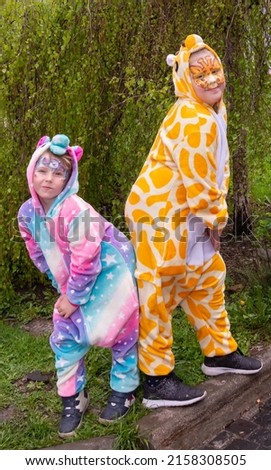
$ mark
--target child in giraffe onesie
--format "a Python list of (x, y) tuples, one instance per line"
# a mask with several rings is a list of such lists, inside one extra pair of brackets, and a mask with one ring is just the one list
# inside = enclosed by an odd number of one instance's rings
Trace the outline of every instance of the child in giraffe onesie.
[(204, 398), (206, 393), (198, 388), (186, 386), (174, 373), (174, 356), (172, 350), (172, 315), (178, 304), (182, 307), (195, 330), (204, 358), (202, 370), (205, 374), (213, 376), (229, 372), (244, 374), (254, 374), (262, 368), (260, 360), (242, 355), (231, 333), (224, 300), (225, 265), (219, 252), (219, 237), (227, 222), (228, 216), (226, 198), (229, 181), (229, 154), (226, 133), (226, 110), (222, 99), (225, 86), (223, 70), (219, 57), (197, 34), (187, 36), (177, 55), (170, 54), (166, 61), (173, 69), (173, 79), (177, 100), (164, 119), (148, 156), (126, 202), (125, 214), (136, 253), (137, 263), (135, 274), (138, 282), (140, 303), (139, 368), (147, 375), (143, 385), (144, 393), (143, 404), (150, 408), (165, 406), (182, 406), (192, 404)]
[(49, 341), (55, 355), (58, 393), (62, 399), (63, 411), (58, 434), (63, 438), (72, 436), (80, 426), (89, 401), (88, 394), (85, 388), (86, 376), (84, 357), (92, 345), (112, 349), (112, 364), (110, 377), (111, 393), (107, 405), (102, 412), (99, 419), (103, 423), (112, 422), (125, 416), (135, 399), (134, 393), (139, 383), (139, 374), (137, 363), (138, 317), (139, 310), (137, 288), (134, 277), (135, 260), (133, 247), (130, 241), (110, 223), (97, 213), (92, 206), (77, 195), (78, 187), (78, 161), (84, 152), (80, 146), (71, 147), (67, 135), (57, 135), (51, 140), (46, 136), (41, 138), (28, 166), (27, 175), (31, 197), (21, 206), (18, 216), (19, 227), (32, 261), (39, 270), (47, 274), (60, 295), (54, 307), (53, 318), (54, 329)]

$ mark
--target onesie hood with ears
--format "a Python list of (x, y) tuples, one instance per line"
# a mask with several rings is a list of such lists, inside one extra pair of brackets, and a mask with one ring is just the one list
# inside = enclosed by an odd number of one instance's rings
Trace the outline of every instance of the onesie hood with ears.
[(41, 203), (33, 185), (33, 180), (35, 167), (38, 160), (42, 154), (49, 150), (56, 156), (60, 157), (66, 154), (69, 154), (72, 160), (72, 170), (71, 175), (61, 193), (56, 198), (49, 211), (51, 215), (57, 206), (63, 202), (69, 196), (77, 193), (79, 188), (78, 177), (78, 162), (81, 158), (83, 154), (83, 149), (79, 146), (70, 147), (70, 139), (63, 134), (58, 134), (53, 137), (52, 140), (47, 136), (43, 136), (38, 142), (35, 152), (34, 152), (27, 168), (27, 177), (29, 189), (31, 194), (34, 208), (43, 214), (43, 209)]
[(222, 68), (223, 69), (220, 58), (217, 54), (211, 47), (204, 43), (203, 39), (199, 35), (191, 34), (183, 41), (179, 51), (175, 54), (169, 54), (166, 60), (168, 65), (173, 68), (173, 81), (175, 89), (175, 93), (177, 97), (186, 98), (191, 98), (195, 99), (199, 102), (199, 99), (194, 91), (190, 75), (189, 66), (189, 60), (191, 54), (202, 49), (207, 49), (214, 54)]

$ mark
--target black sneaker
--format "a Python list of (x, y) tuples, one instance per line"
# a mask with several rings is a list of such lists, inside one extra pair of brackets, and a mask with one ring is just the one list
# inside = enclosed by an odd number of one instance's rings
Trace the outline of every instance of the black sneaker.
[(63, 408), (61, 421), (59, 427), (59, 436), (63, 438), (70, 437), (74, 436), (77, 429), (79, 429), (82, 423), (83, 417), (88, 407), (89, 401), (88, 393), (84, 390), (71, 397), (62, 397)]
[(123, 418), (130, 411), (131, 407), (135, 401), (135, 391), (127, 393), (118, 392), (113, 390), (108, 399), (108, 402), (106, 406), (103, 410), (99, 418), (99, 423), (112, 423)]
[(170, 374), (160, 381), (158, 385), (152, 387), (145, 381), (143, 385), (143, 405), (147, 408), (169, 407), (190, 405), (201, 400), (206, 396), (206, 392), (194, 387), (187, 386), (176, 376), (174, 372), (171, 372)]
[(256, 374), (258, 372), (262, 369), (263, 365), (261, 361), (255, 358), (249, 357), (244, 356), (242, 352), (238, 348), (238, 350), (234, 352), (224, 356), (205, 357), (201, 368), (203, 373), (208, 376), (215, 376), (227, 373), (243, 374), (244, 375)]

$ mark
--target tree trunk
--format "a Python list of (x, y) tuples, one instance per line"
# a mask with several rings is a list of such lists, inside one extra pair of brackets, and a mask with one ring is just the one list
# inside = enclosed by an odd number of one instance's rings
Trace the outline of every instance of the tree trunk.
[(252, 219), (250, 203), (248, 195), (249, 194), (248, 187), (248, 171), (246, 157), (246, 151), (247, 131), (244, 129), (240, 129), (238, 140), (238, 146), (233, 158), (233, 186), (234, 190), (233, 192), (234, 212), (233, 210), (234, 218), (234, 235), (238, 237), (245, 235), (252, 235)]

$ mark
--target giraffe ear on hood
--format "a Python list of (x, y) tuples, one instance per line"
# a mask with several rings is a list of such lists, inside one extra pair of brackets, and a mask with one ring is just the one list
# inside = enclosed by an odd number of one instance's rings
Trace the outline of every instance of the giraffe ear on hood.
[(196, 34), (190, 34), (192, 35), (188, 35), (184, 41), (183, 40), (182, 47), (183, 47), (190, 51), (194, 50), (198, 50), (202, 48), (204, 48), (205, 44), (201, 36), (200, 36)]
[(168, 66), (173, 67), (175, 60), (176, 60), (176, 56), (173, 54), (169, 54), (166, 58), (167, 65), (170, 65)]

